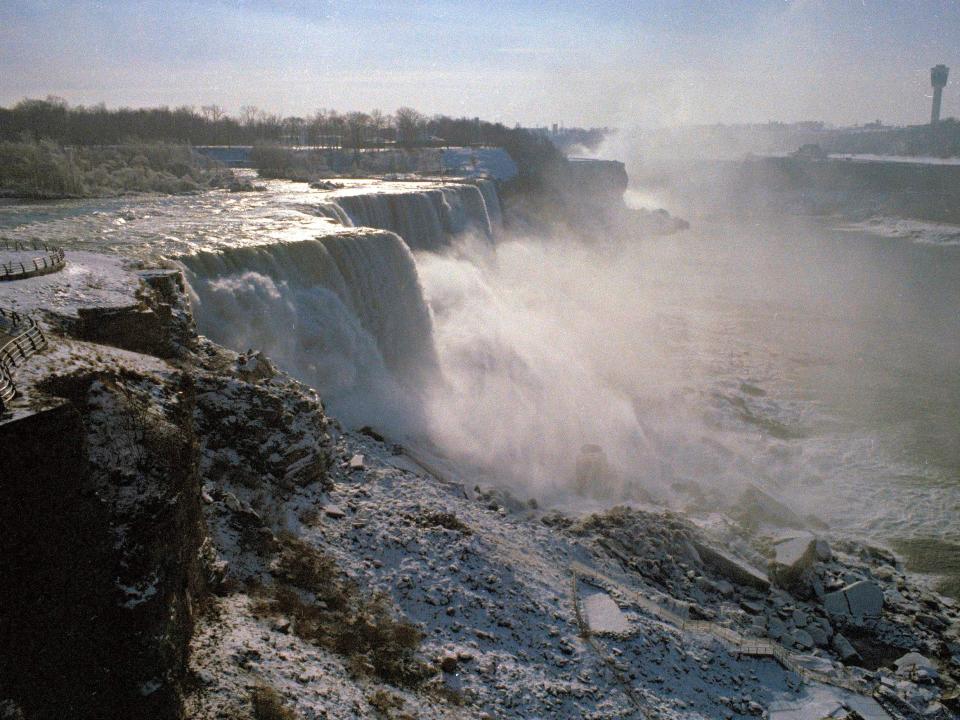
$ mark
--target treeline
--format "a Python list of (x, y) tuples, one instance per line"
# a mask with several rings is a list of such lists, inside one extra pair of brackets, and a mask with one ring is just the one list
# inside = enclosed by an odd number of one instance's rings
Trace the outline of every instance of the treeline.
[(229, 116), (220, 106), (130, 109), (108, 109), (104, 106), (70, 106), (62, 99), (50, 97), (43, 100), (27, 99), (10, 108), (0, 108), (0, 142), (50, 141), (66, 147), (127, 145), (131, 143), (170, 143), (188, 145), (275, 145), (352, 148), (397, 146), (405, 148), (482, 145), (503, 147), (519, 166), (522, 185), (542, 184), (545, 176), (564, 162), (563, 156), (548, 138), (540, 134), (472, 118), (429, 117), (409, 107), (401, 108), (391, 115), (380, 111), (339, 113), (333, 110), (320, 110), (310, 117), (282, 117), (251, 106), (242, 107), (238, 117)]
[(244, 106), (235, 118), (216, 105), (132, 109), (128, 108), (108, 109), (102, 104), (94, 106), (69, 106), (64, 100), (51, 96), (44, 100), (27, 99), (10, 108), (0, 108), (0, 140), (21, 140), (26, 136), (35, 140), (50, 139), (66, 145), (109, 145), (126, 143), (132, 138), (147, 142), (158, 141), (198, 145), (251, 145), (267, 143), (308, 146), (363, 148), (397, 144), (406, 147), (452, 145), (499, 144), (514, 131), (502, 125), (471, 119), (440, 116), (428, 117), (409, 107), (401, 108), (391, 115), (379, 111), (343, 113), (321, 109), (309, 117), (273, 115), (252, 106)]

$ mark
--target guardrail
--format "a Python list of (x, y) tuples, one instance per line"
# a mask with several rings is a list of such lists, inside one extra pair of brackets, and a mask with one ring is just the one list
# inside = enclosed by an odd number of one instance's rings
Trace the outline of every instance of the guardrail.
[(694, 620), (686, 618), (659, 604), (638, 592), (629, 590), (610, 578), (578, 562), (574, 562), (569, 566), (575, 580), (578, 575), (595, 579), (604, 585), (615, 588), (647, 611), (685, 631), (698, 632), (712, 635), (732, 645), (740, 655), (772, 657), (785, 668), (797, 674), (805, 682), (813, 681), (834, 686), (865, 697), (873, 698), (889, 717), (893, 717), (884, 703), (879, 702), (876, 693), (877, 687), (868, 688), (846, 675), (830, 675), (807, 667), (798, 661), (794, 653), (775, 642), (746, 637), (731, 629), (707, 620)]
[(0, 414), (4, 411), (6, 404), (17, 394), (13, 378), (13, 372), (16, 366), (46, 345), (46, 339), (38, 324), (29, 316), (0, 307)]
[(58, 271), (65, 266), (65, 255), (62, 248), (52, 247), (37, 241), (32, 242), (29, 246), (22, 242), (2, 239), (3, 249), (12, 252), (35, 252), (43, 254), (21, 261), (0, 262), (0, 281), (23, 279)]

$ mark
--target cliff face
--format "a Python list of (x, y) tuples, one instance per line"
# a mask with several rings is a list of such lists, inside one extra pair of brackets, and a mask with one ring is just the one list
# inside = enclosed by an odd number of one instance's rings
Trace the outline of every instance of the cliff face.
[(626, 235), (662, 235), (680, 231), (690, 227), (686, 221), (671, 216), (664, 210), (632, 209), (625, 204), (624, 195), (630, 182), (623, 162), (594, 159), (569, 159), (554, 164), (543, 172), (543, 182), (532, 186), (519, 183), (508, 183), (503, 187), (505, 216), (514, 229), (541, 232), (548, 227), (566, 234), (585, 235), (592, 241), (607, 236), (620, 238)]
[[(178, 717), (188, 644), (194, 617), (205, 595), (201, 550), (205, 532), (201, 508), (197, 445), (193, 427), (195, 396), (191, 374), (150, 357), (53, 337), (47, 357), (37, 357), (36, 366), (49, 365), (26, 381), (30, 402), (48, 408), (34, 413), (26, 408), (0, 427), (0, 465), (4, 470), (0, 508), (0, 573), (5, 580), (0, 585), (0, 696), (14, 700), (30, 718), (88, 717)], [(155, 292), (145, 284), (142, 297), (130, 307), (130, 315), (154, 315)], [(67, 344), (74, 359), (70, 368), (61, 368), (48, 357), (64, 349)], [(168, 339), (176, 325), (168, 304), (162, 336)], [(111, 328), (116, 344), (122, 344), (121, 325)], [(169, 341), (155, 349), (169, 350)]]
[[(265, 357), (240, 357), (197, 337), (179, 272), (153, 271), (140, 274), (141, 284), (125, 306), (80, 308), (71, 316), (47, 315), (48, 348), (22, 368), (13, 415), (0, 424), (0, 528), (0, 712), (16, 705), (27, 718), (184, 718), (183, 702), (193, 626), (208, 602), (208, 589), (221, 590), (229, 573), (210, 537), (205, 511), (224, 482), (285, 493), (305, 484), (323, 483), (328, 465), (326, 417), (315, 393), (272, 369)], [(244, 535), (243, 542), (275, 544), (276, 538)]]

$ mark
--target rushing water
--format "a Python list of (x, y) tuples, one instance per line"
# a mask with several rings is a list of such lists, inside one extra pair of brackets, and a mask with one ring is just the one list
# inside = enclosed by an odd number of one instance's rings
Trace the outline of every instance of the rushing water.
[[(410, 200), (337, 200), (337, 194), (288, 183), (270, 183), (267, 192), (0, 205), (0, 235), (155, 258), (182, 258), (195, 293), (200, 329), (239, 350), (261, 346), (287, 369), (319, 387), (351, 423), (389, 425), (391, 432), (426, 435), (442, 452), (546, 495), (568, 486), (581, 444), (600, 443), (619, 472), (625, 496), (638, 487), (670, 500), (673, 488), (693, 480), (705, 489), (731, 495), (745, 482), (760, 484), (835, 527), (896, 545), (929, 572), (929, 556), (957, 559), (960, 536), (960, 250), (953, 228), (907, 229), (876, 222), (853, 226), (794, 217), (698, 220), (690, 232), (663, 238), (638, 238), (629, 231), (591, 244), (500, 235), (494, 248), (485, 239), (499, 222), (487, 188), (459, 198), (435, 187)], [(415, 257), (392, 235), (347, 227), (364, 222), (399, 231), (422, 222)], [(479, 241), (456, 244), (448, 232), (470, 226)], [(338, 195), (361, 196), (370, 189), (360, 184)], [(467, 223), (486, 205), (487, 221)], [(286, 250), (253, 249), (281, 241)], [(397, 401), (406, 392), (415, 402)]]

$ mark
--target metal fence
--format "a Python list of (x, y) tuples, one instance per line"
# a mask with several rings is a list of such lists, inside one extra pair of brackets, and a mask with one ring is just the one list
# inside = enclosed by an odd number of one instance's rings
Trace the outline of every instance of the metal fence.
[(13, 379), (13, 372), (16, 366), (46, 345), (46, 339), (38, 324), (31, 317), (0, 307), (0, 413), (4, 410), (6, 404), (16, 395), (16, 388)]
[(2, 239), (3, 249), (12, 252), (37, 252), (36, 256), (25, 260), (0, 263), (0, 281), (23, 279), (58, 271), (65, 266), (65, 255), (63, 249), (54, 247), (35, 241), (28, 245), (20, 241), (12, 241), (8, 239)]

